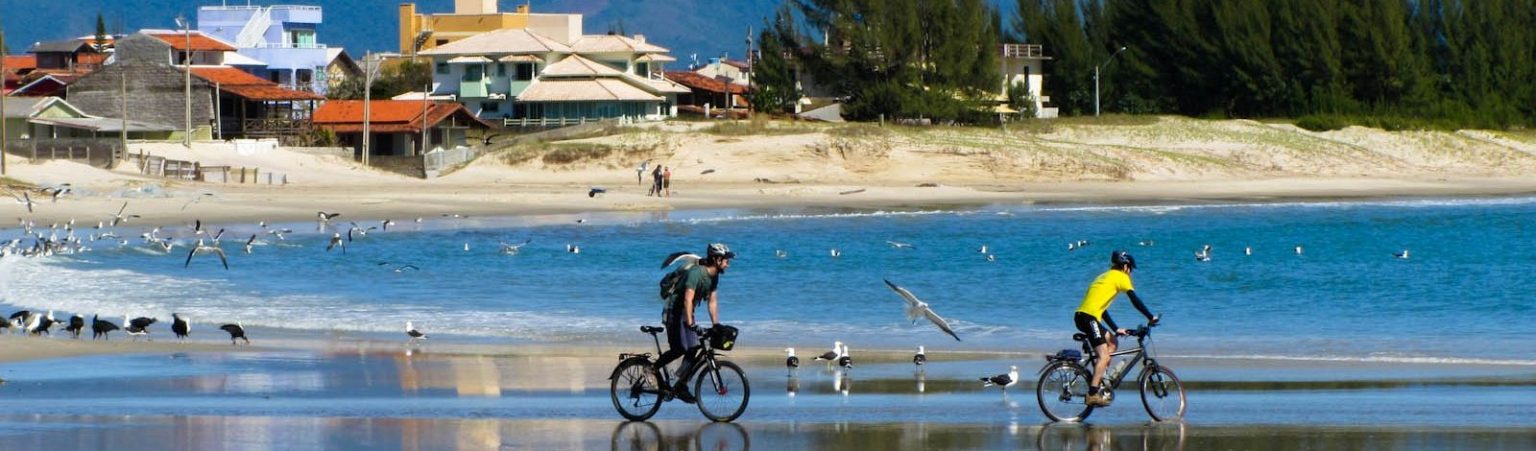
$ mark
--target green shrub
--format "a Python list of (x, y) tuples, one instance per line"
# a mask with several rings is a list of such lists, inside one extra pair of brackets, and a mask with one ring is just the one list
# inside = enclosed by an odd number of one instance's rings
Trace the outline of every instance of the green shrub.
[(599, 159), (611, 155), (614, 149), (610, 146), (599, 144), (556, 144), (554, 148), (543, 155), (542, 160), (545, 164), (550, 165), (568, 164), (587, 159)]
[(1307, 115), (1296, 119), (1295, 126), (1314, 132), (1323, 132), (1343, 129), (1349, 125), (1343, 118), (1331, 115)]

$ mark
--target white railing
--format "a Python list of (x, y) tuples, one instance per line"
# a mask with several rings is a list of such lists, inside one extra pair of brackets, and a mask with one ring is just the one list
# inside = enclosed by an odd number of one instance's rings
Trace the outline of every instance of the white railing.
[(311, 44), (288, 43), (274, 42), (262, 42), (251, 46), (243, 46), (245, 47), (283, 49), (323, 49), (328, 48), (326, 44), (317, 43)]
[(563, 118), (523, 118), (519, 119), (505, 118), (503, 122), (503, 127), (561, 127), (603, 122), (612, 122), (622, 125), (632, 124), (641, 122), (641, 118), (630, 116), (621, 116), (617, 117), (591, 117)]
[(248, 48), (256, 46), (264, 42), (264, 36), (271, 23), (270, 8), (263, 8), (257, 7), (256, 11), (241, 30), (236, 39), (236, 46), (242, 48)]

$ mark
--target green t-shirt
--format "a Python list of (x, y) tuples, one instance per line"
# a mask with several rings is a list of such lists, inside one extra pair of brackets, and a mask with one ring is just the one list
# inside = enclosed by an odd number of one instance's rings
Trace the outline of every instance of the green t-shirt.
[(686, 269), (679, 269), (686, 272), (682, 284), (676, 291), (673, 298), (668, 303), (668, 309), (675, 309), (675, 313), (680, 314), (685, 311), (682, 302), (687, 295), (687, 290), (691, 289), (695, 291), (694, 301), (695, 309), (700, 302), (708, 299), (715, 289), (716, 283), (715, 277), (710, 275), (703, 265), (694, 265)]

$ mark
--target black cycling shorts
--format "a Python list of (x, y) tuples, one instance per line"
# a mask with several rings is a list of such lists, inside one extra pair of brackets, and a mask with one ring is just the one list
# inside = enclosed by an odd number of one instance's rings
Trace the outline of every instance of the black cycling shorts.
[(1109, 333), (1098, 319), (1087, 313), (1083, 312), (1076, 312), (1074, 316), (1074, 322), (1078, 330), (1088, 336), (1090, 343), (1096, 347), (1107, 343), (1106, 335)]

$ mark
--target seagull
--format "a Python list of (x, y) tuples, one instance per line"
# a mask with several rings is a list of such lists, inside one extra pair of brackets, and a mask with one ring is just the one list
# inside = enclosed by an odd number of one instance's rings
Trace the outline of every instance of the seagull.
[(330, 220), (335, 218), (341, 216), (341, 213), (327, 213), (323, 211), (317, 211), (317, 219), (320, 223), (325, 224), (329, 223)]
[(690, 266), (696, 263), (703, 258), (689, 251), (679, 251), (668, 255), (663, 261), (660, 268), (666, 268), (673, 265), (676, 262), (681, 261), (685, 262), (683, 266)]
[(984, 254), (988, 254), (989, 248), (987, 245), (983, 244), (978, 249), (978, 253)]
[(206, 245), (203, 240), (199, 239), (197, 243), (188, 254), (185, 262), (184, 267), (189, 267), (191, 259), (200, 253), (211, 253), (217, 255), (226, 270), (229, 269), (224, 251), (215, 245)]
[(116, 214), (114, 214), (112, 219), (110, 222), (110, 226), (114, 227), (126, 223), (128, 218), (139, 218), (139, 215), (125, 215), (123, 214), (128, 204), (125, 201)]
[(997, 260), (996, 259), (995, 255), (991, 254), (987, 254), (986, 257), (986, 261), (990, 262), (994, 262)]
[(1410, 258), (1409, 249), (1405, 249), (1398, 253), (1394, 253), (1394, 257), (1400, 259), (1405, 259), (1405, 260)]
[(28, 330), (32, 335), (47, 334), (51, 336), (51, 327), (60, 321), (55, 320), (53, 311), (49, 310), (45, 316), (40, 317), (36, 320), (36, 324), (32, 325)]
[(515, 254), (519, 253), (521, 248), (532, 242), (530, 238), (519, 244), (511, 244), (505, 241), (500, 241), (501, 252), (505, 254)]
[(32, 315), (31, 310), (21, 310), (10, 315), (9, 320), (10, 325), (18, 328), (23, 327)]
[(59, 196), (72, 194), (72, 188), (70, 183), (63, 183), (56, 187), (46, 187), (42, 189), (45, 194), (51, 194), (51, 201), (56, 203)]
[(224, 324), (218, 328), (225, 331), (230, 335), (232, 345), (236, 345), (236, 339), (243, 340), (245, 344), (249, 345), (250, 342), (246, 336), (245, 331), (240, 323), (233, 324)]
[(606, 189), (601, 187), (592, 187), (588, 193), (589, 198), (597, 197), (595, 196), (606, 193)]
[(1294, 252), (1298, 255), (1302, 255), (1304, 251), (1302, 246), (1301, 245), (1297, 245), (1296, 247), (1295, 245)]
[(243, 246), (243, 250), (245, 254), (252, 254), (252, 249), (256, 241), (257, 235), (252, 234)]
[(468, 243), (467, 241), (463, 243), (463, 251), (467, 252), (470, 251), (470, 247), (469, 242)]
[(1155, 242), (1152, 240), (1143, 240), (1138, 242), (1138, 245), (1141, 246), (1147, 247), (1154, 246)]
[(885, 283), (894, 291), (905, 300), (907, 304), (906, 311), (907, 317), (914, 325), (920, 317), (925, 317), (944, 332), (953, 337), (958, 341), (962, 341), (955, 332), (954, 332), (946, 320), (934, 312), (926, 302), (922, 301), (909, 291), (885, 279)]
[(329, 252), (336, 247), (340, 247), (343, 254), (347, 253), (346, 252), (346, 246), (345, 242), (341, 239), (340, 233), (333, 232), (333, 234), (329, 241), (325, 251)]
[(371, 226), (367, 228), (363, 228), (354, 222), (351, 222), (347, 235), (347, 241), (349, 242), (354, 239), (354, 232), (356, 232), (357, 237), (366, 237), (368, 232), (377, 228), (376, 226)]
[(579, 254), (581, 251), (579, 247), (575, 245), (571, 244), (567, 244), (566, 249), (568, 253), (575, 254)]
[(41, 323), (42, 315), (40, 314), (32, 314), (27, 316), (21, 330), (23, 333), (35, 335), (37, 330)]
[(1252, 251), (1251, 246), (1245, 246), (1244, 250), (1245, 256), (1250, 256), (1252, 255)]
[(812, 360), (821, 361), (828, 361), (830, 363), (838, 358), (842, 349), (843, 343), (840, 341), (835, 341), (833, 349), (816, 357)]
[(778, 258), (787, 258), (788, 256), (788, 252), (784, 250), (780, 249), (781, 250), (775, 250), (775, 256)]
[(837, 361), (839, 366), (844, 369), (850, 369), (853, 367), (853, 363), (848, 346), (844, 344), (841, 349)]
[(110, 340), (109, 333), (111, 331), (121, 329), (117, 325), (108, 321), (99, 319), (99, 315), (93, 315), (92, 321), (93, 341), (99, 337), (105, 340)]
[(926, 363), (926, 359), (925, 350), (923, 346), (919, 346), (917, 352), (913, 357), (913, 362), (916, 366), (921, 367)]
[(184, 341), (188, 338), (190, 330), (190, 323), (178, 313), (172, 313), (173, 321), (171, 329), (179, 341)]
[(197, 203), (204, 197), (211, 197), (215, 195), (210, 192), (204, 192), (199, 195), (195, 197), (190, 201), (184, 204), (183, 205), (180, 210), (183, 211), (192, 204)]
[(835, 248), (831, 248), (829, 252), (830, 256), (834, 258), (838, 258), (842, 255), (841, 251)]
[(983, 387), (998, 386), (1006, 393), (1007, 388), (1017, 383), (1019, 378), (1018, 369), (1016, 365), (1012, 365), (1008, 374), (1001, 374), (989, 377), (985, 377), (979, 378), (983, 383)]
[(128, 327), (133, 328), (146, 329), (151, 325), (159, 321), (157, 318), (141, 317), (134, 318), (130, 320), (125, 317), (125, 323)]
[(916, 249), (913, 245), (909, 243), (899, 242), (887, 240), (886, 243), (893, 248), (898, 249)]
[(383, 231), (387, 231), (389, 227), (395, 225), (395, 221), (391, 219), (385, 219), (381, 221), (381, 226), (380, 226)]
[(1069, 252), (1076, 250), (1077, 245), (1076, 244), (1076, 243), (1069, 242), (1067, 248)]
[[(401, 265), (393, 267), (393, 272), (397, 273), (401, 273), (410, 270), (420, 270), (420, 268), (414, 265), (408, 264)], [(388, 262), (380, 262), (378, 266), (385, 266), (390, 265)]]
[(72, 335), (73, 338), (78, 339), (85, 325), (83, 316), (76, 314), (71, 317), (68, 325), (64, 330)]
[(790, 347), (785, 349), (787, 356), (785, 363), (787, 368), (791, 370), (798, 368), (800, 364), (800, 359), (795, 355), (794, 348)]
[(405, 333), (410, 338), (408, 342), (413, 343), (419, 340), (423, 340), (427, 339), (427, 335), (414, 328), (411, 321), (406, 321), (405, 328)]
[(15, 192), (11, 194), (15, 199), (18, 204), (25, 205), (29, 213), (33, 213), (33, 206), (36, 204), (30, 198), (29, 194), (25, 192), (21, 192), (21, 196), (16, 196)]
[[(137, 342), (137, 339), (141, 336), (148, 338), (148, 329), (143, 328), (130, 325), (126, 327), (125, 326), (124, 331), (133, 337), (133, 341)], [(153, 339), (148, 339), (151, 341)]]
[(276, 229), (267, 230), (266, 234), (274, 236), (280, 241), (285, 240), (284, 234), (288, 233), (292, 233), (292, 229), (284, 228)]

